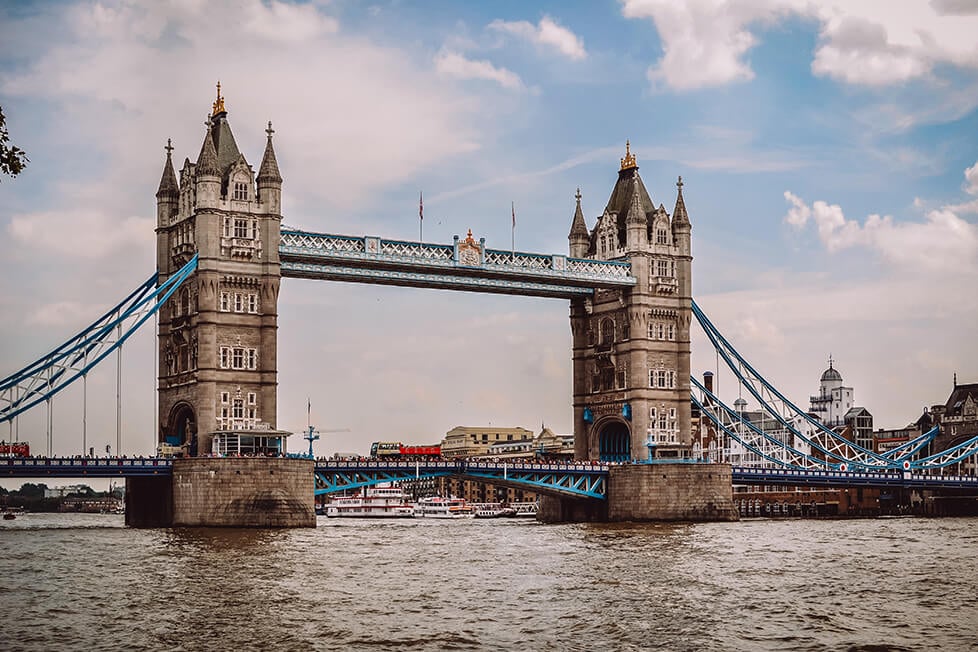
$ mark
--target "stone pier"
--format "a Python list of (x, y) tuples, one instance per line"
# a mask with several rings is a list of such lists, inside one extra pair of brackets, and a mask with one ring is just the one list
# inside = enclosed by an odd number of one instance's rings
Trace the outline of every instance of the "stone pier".
[(736, 521), (739, 517), (732, 500), (731, 467), (725, 464), (656, 463), (652, 464), (626, 464), (609, 467), (608, 496), (606, 501), (546, 497), (542, 497), (538, 519), (547, 522), (582, 521), (609, 522), (632, 521)]
[(190, 458), (174, 460), (172, 478), (132, 478), (127, 481), (127, 503), (126, 524), (135, 527), (159, 527), (178, 526), (201, 527), (316, 527), (313, 487), (313, 460), (285, 458), (242, 457), (238, 458)]

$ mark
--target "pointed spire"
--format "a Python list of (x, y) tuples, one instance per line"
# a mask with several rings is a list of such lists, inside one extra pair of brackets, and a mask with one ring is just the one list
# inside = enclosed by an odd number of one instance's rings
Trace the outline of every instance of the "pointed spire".
[(676, 204), (673, 213), (673, 224), (689, 224), (689, 220), (682, 193), (683, 182), (681, 177), (679, 175), (677, 183), (678, 192)]
[(282, 180), (272, 142), (272, 135), (274, 131), (270, 120), (266, 130), (267, 138), (267, 142), (257, 178), (258, 185), (271, 182), (281, 184)]
[(219, 80), (217, 83), (217, 94), (216, 99), (212, 107), (212, 116), (216, 116), (222, 113), (226, 113), (226, 110), (224, 102), (224, 98), (221, 94), (221, 84)]
[(626, 140), (626, 155), (621, 160), (620, 171), (636, 168), (638, 168), (636, 158), (630, 151), (630, 141)]
[(168, 199), (177, 199), (179, 196), (179, 187), (172, 162), (172, 148), (171, 139), (168, 139), (165, 149), (167, 153), (164, 169), (158, 191), (156, 194), (157, 200)]
[(202, 175), (219, 176), (220, 172), (218, 166), (216, 149), (211, 134), (210, 123), (210, 119), (205, 123), (208, 127), (197, 162), (197, 174)]
[(576, 207), (574, 216), (572, 222), (572, 226), (568, 237), (572, 238), (579, 236), (587, 240), (589, 233), (583, 213), (581, 205), (582, 197), (579, 186), (575, 195), (576, 201)]

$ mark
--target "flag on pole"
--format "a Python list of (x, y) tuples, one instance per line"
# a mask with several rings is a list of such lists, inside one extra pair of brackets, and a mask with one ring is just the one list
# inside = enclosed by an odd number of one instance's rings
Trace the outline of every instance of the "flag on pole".
[(423, 242), (423, 191), (419, 193), (419, 240)]
[(511, 202), (512, 223), (511, 236), (511, 254), (512, 258), (515, 258), (515, 226), (516, 222), (515, 215), (515, 202)]

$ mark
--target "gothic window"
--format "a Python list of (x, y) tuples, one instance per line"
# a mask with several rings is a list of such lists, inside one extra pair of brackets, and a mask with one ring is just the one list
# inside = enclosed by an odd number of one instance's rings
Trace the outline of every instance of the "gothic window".
[(181, 293), (180, 298), (180, 314), (184, 315), (188, 315), (190, 312), (190, 294), (188, 289), (184, 288)]
[(229, 403), (229, 392), (221, 392), (220, 396), (222, 405), (223, 404), (225, 404)]
[(668, 423), (670, 432), (676, 430), (676, 408), (669, 408), (669, 421)]
[(598, 369), (594, 369), (592, 374), (591, 381), (591, 392), (597, 392), (601, 391), (601, 377)]
[(595, 346), (595, 334), (594, 330), (590, 329), (587, 332), (587, 342), (588, 346)]
[(602, 320), (600, 327), (601, 329), (600, 338), (601, 345), (608, 345), (612, 344), (614, 337), (614, 321), (610, 318)]
[(239, 313), (243, 312), (243, 295), (240, 293), (234, 293), (234, 312)]
[(659, 413), (657, 426), (658, 430), (667, 430), (667, 416), (665, 410)]
[(235, 347), (220, 347), (220, 367), (241, 370), (250, 369), (252, 370), (257, 368), (257, 350), (253, 348)]
[(630, 324), (627, 316), (623, 319), (622, 326), (622, 339), (626, 340), (630, 339)]
[(235, 218), (234, 221), (234, 238), (247, 238), (249, 229), (248, 228), (248, 219)]
[(244, 403), (243, 399), (235, 398), (232, 404), (232, 419), (244, 419)]
[(667, 233), (666, 229), (659, 228), (656, 232), (656, 244), (664, 245), (668, 244)]
[(670, 276), (669, 272), (670, 266), (670, 261), (666, 260), (657, 260), (657, 276), (662, 277), (666, 277)]
[(671, 323), (667, 325), (666, 331), (667, 339), (671, 341), (675, 340), (675, 325)]
[(248, 295), (248, 312), (254, 314), (258, 313), (258, 296), (255, 292)]
[(228, 292), (221, 292), (220, 299), (220, 311), (225, 312), (230, 312), (230, 297)]
[(241, 182), (234, 182), (233, 199), (238, 200), (246, 201), (248, 198), (248, 184)]
[(251, 405), (256, 405), (256, 400), (257, 396), (255, 392), (250, 392), (247, 394), (248, 404)]
[(627, 383), (627, 366), (625, 363), (621, 363), (617, 369), (617, 389), (626, 389)]
[(610, 365), (601, 369), (601, 384), (603, 390), (614, 390), (615, 374), (615, 367)]

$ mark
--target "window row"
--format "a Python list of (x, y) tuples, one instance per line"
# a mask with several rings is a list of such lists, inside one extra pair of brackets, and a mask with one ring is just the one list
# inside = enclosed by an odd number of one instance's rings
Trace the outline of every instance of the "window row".
[(596, 392), (627, 388), (627, 366), (624, 362), (616, 366), (608, 366), (594, 369), (592, 373), (591, 384), (591, 391)]
[(221, 369), (253, 370), (257, 369), (258, 352), (256, 348), (236, 347), (220, 347), (219, 351), (220, 355), (220, 365)]
[(243, 293), (241, 292), (230, 292), (222, 291), (220, 295), (220, 312), (227, 312), (258, 314), (260, 305), (258, 293), (252, 292)]
[[(246, 396), (247, 396), (247, 405), (253, 406), (257, 404), (257, 394), (254, 392), (248, 392)], [(221, 404), (226, 405), (230, 403), (230, 392), (221, 392), (220, 395)], [(237, 396), (234, 400), (239, 401), (244, 400)]]
[(651, 270), (654, 274), (649, 276), (671, 278), (675, 278), (676, 274), (676, 261), (669, 259), (655, 259), (653, 262), (654, 264)]
[(236, 200), (247, 201), (249, 197), (248, 188), (249, 184), (246, 182), (235, 181), (233, 185), (233, 199)]
[(658, 369), (651, 369), (649, 372), (649, 387), (659, 389), (674, 389), (676, 385), (676, 372), (672, 370)]
[(259, 231), (257, 219), (253, 218), (239, 217), (224, 217), (223, 233), (224, 237), (230, 237), (246, 239), (258, 239), (259, 235)]
[(675, 341), (676, 337), (675, 326), (672, 322), (653, 322), (649, 322), (648, 336), (650, 340)]
[(650, 407), (649, 427), (653, 430), (666, 431), (673, 431), (677, 430), (677, 417), (676, 408), (663, 408)]

